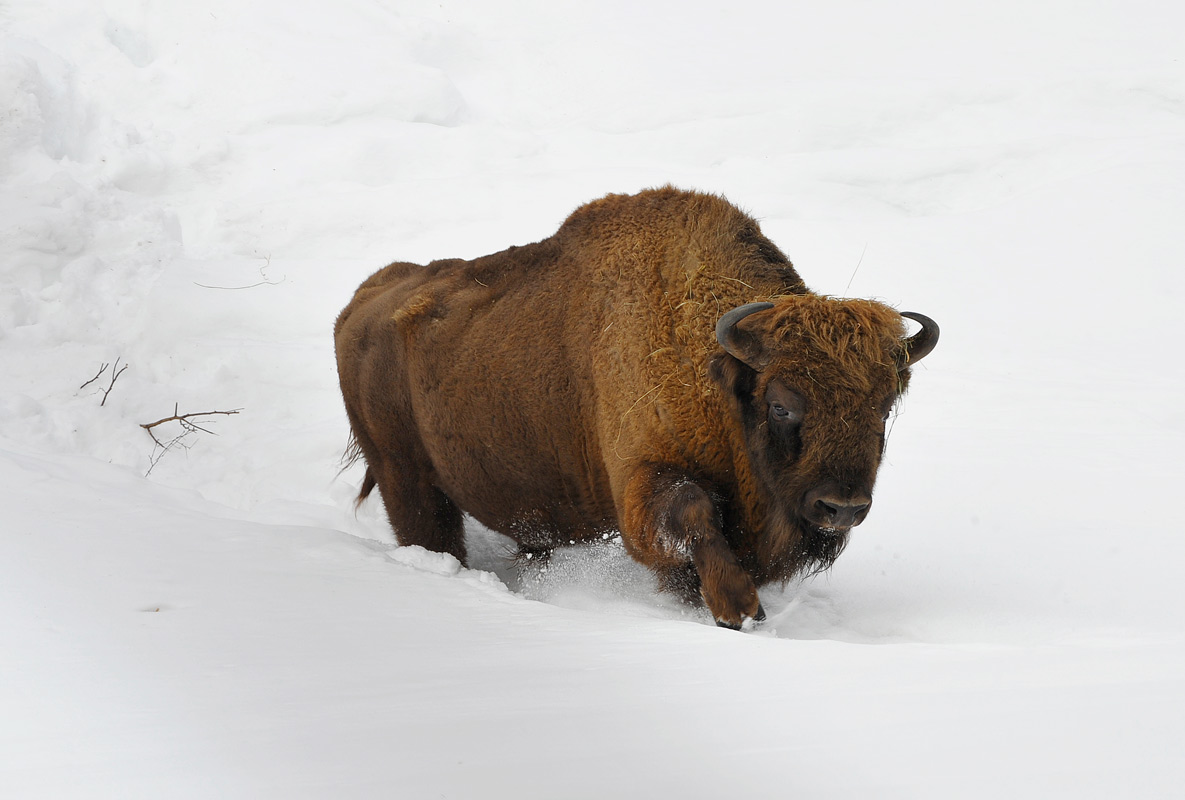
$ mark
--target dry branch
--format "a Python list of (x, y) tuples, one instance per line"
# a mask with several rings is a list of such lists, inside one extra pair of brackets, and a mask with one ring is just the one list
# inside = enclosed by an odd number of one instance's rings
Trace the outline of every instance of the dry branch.
[(94, 377), (87, 381), (79, 387), (79, 391), (84, 388), (99, 379), (99, 378), (107, 369), (110, 364), (106, 362), (104, 362)]
[[(177, 447), (188, 450), (188, 446), (183, 441), (193, 433), (200, 432), (217, 435), (214, 431), (200, 425), (193, 420), (205, 417), (236, 415), (243, 409), (217, 410), (205, 412), (191, 412), (183, 414), (179, 413), (179, 404), (175, 404), (174, 414), (149, 423), (144, 423), (140, 425), (148, 432), (154, 443), (154, 449), (150, 461), (150, 466), (146, 474), (150, 474), (152, 470), (164, 455), (171, 450)], [(168, 422), (178, 422), (183, 431), (178, 435), (166, 441), (162, 441), (156, 434), (153, 429)]]
[(153, 440), (160, 446), (164, 446), (157, 438), (152, 429), (162, 424), (173, 421), (179, 422), (185, 427), (215, 435), (213, 432), (192, 422), (193, 418), (218, 415), (237, 415), (243, 409), (235, 409), (226, 411), (192, 412), (184, 414), (178, 413), (179, 404), (175, 404), (174, 414), (153, 422), (141, 424), (141, 427), (148, 431)]
[(266, 270), (270, 267), (270, 261), (271, 257), (269, 254), (264, 265), (259, 270), (262, 280), (248, 285), (238, 286), (217, 286), (204, 284), (194, 281), (194, 284), (202, 288), (224, 290), (240, 290), (253, 288), (264, 285), (279, 285), (285, 281), (286, 277), (279, 280), (270, 280), (266, 274)]
[(103, 392), (103, 402), (99, 405), (107, 405), (107, 397), (115, 387), (116, 380), (119, 380), (124, 370), (128, 369), (129, 364), (124, 364), (121, 370), (120, 365), (120, 358), (115, 358), (115, 366), (111, 367), (111, 382), (106, 391)]

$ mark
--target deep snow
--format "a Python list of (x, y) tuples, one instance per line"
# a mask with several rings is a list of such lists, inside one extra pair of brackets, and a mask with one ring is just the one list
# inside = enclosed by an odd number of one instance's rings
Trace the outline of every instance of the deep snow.
[[(813, 797), (1177, 797), (1185, 773), (1177, 751), (1185, 736), (1184, 537), (1175, 513), (1185, 435), (1185, 375), (1176, 356), (1185, 211), (1185, 10), (1160, 3), (1005, 3), (938, 10), (925, 3), (484, 3), (238, 0), (187, 5), (141, 0), (0, 5), (0, 319), (0, 794), (16, 797), (605, 797), (774, 793)], [(376, 500), (353, 512), (359, 470), (337, 471), (347, 434), (332, 361), (331, 322), (358, 283), (384, 262), (482, 254), (549, 235), (573, 207), (598, 195), (667, 183), (720, 192), (754, 213), (816, 291), (874, 297), (934, 316), (944, 331), (895, 418), (873, 512), (831, 574), (762, 594), (770, 622), (741, 636), (664, 597), (614, 543), (562, 553), (546, 573), (511, 566), (499, 537), (473, 529), (474, 570), (415, 548), (396, 548)], [(140, 425), (172, 414), (229, 409), (162, 456)], [(100, 405), (111, 374), (78, 388), (116, 357), (129, 366)]]

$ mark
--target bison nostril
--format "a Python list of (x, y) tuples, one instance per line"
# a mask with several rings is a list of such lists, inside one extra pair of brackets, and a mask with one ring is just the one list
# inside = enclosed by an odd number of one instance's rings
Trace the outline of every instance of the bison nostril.
[(815, 501), (815, 510), (821, 521), (828, 526), (838, 528), (850, 528), (858, 524), (869, 507), (871, 502), (862, 500), (848, 501), (831, 498), (821, 499)]
[(863, 519), (866, 514), (869, 507), (870, 507), (870, 503), (860, 503), (851, 505), (852, 520), (851, 524), (854, 526), (859, 524)]
[(830, 502), (823, 500), (817, 500), (816, 505), (825, 517), (834, 517), (839, 511), (838, 506)]

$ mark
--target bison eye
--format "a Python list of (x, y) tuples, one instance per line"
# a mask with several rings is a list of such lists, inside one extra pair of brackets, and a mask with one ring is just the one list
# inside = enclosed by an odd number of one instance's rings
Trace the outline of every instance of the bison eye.
[(789, 409), (779, 403), (774, 402), (770, 404), (770, 408), (771, 416), (777, 421), (785, 423), (795, 423), (801, 420), (799, 416)]
[(764, 393), (764, 399), (768, 408), (768, 419), (772, 424), (785, 425), (796, 425), (801, 423), (805, 415), (806, 403), (800, 394), (792, 390), (779, 380), (775, 378), (770, 381)]

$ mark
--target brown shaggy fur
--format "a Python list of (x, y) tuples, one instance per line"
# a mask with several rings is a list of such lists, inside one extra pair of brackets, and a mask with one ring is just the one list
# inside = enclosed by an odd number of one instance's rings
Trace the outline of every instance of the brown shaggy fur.
[[(755, 586), (829, 565), (842, 549), (847, 530), (832, 532), (810, 521), (807, 497), (869, 498), (883, 446), (883, 416), (909, 379), (901, 344), (904, 328), (898, 312), (869, 300), (839, 300), (810, 293), (782, 252), (761, 234), (756, 222), (720, 197), (667, 188), (608, 196), (577, 209), (552, 238), (477, 259), (391, 264), (364, 282), (335, 325), (338, 369), (349, 421), (369, 468), (361, 496), (377, 484), (399, 540), (464, 557), (462, 511), (535, 551), (619, 529), (629, 552), (671, 584), (702, 597), (719, 623), (733, 627), (759, 613)], [(775, 309), (748, 317), (737, 327), (759, 344), (760, 364), (744, 363), (722, 351), (712, 332), (721, 314), (753, 300), (773, 300)], [(793, 431), (770, 422), (770, 398), (789, 391), (804, 402), (805, 414)]]

